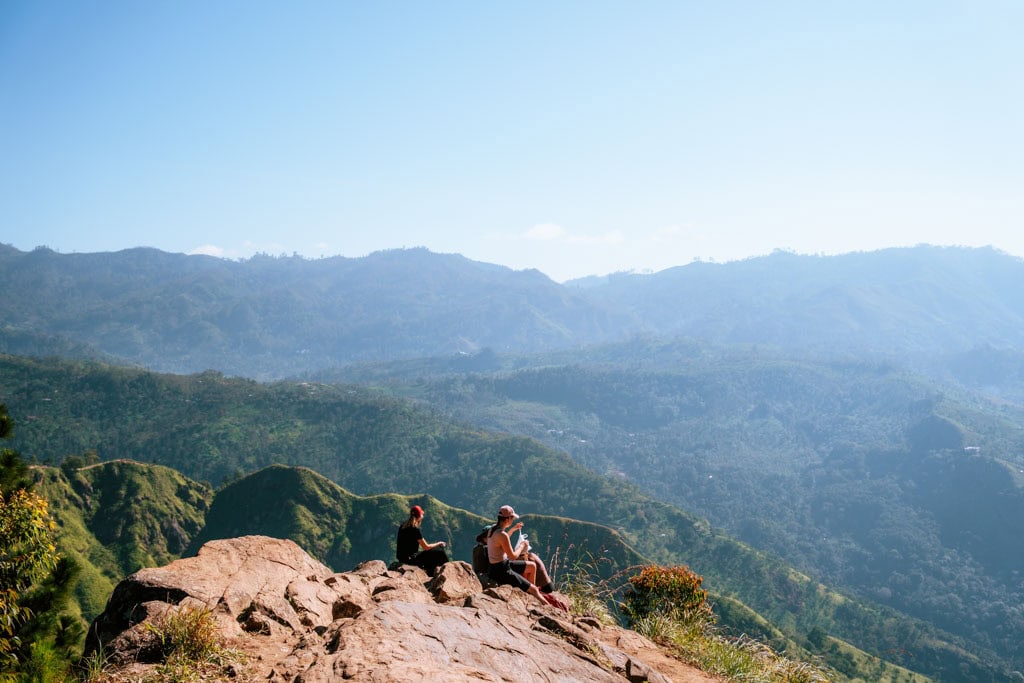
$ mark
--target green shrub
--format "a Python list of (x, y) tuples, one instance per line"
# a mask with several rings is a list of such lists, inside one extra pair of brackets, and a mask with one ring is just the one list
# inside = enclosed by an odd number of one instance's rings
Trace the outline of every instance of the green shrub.
[(21, 683), (63, 683), (70, 679), (71, 673), (67, 658), (49, 643), (45, 642), (34, 642), (29, 647), (29, 656), (20, 668), (17, 680)]
[(682, 622), (697, 621), (705, 621), (712, 616), (711, 606), (706, 601), (707, 593), (701, 586), (704, 579), (685, 566), (664, 567), (651, 565), (643, 568), (639, 574), (629, 578), (629, 586), (625, 594), (622, 609), (632, 625), (654, 614)]
[(589, 611), (623, 588), (625, 592), (620, 607), (634, 631), (671, 650), (678, 658), (726, 681), (748, 683), (752, 681), (797, 683), (828, 683), (829, 671), (816, 664), (790, 659), (778, 653), (762, 641), (744, 636), (738, 638), (721, 636), (715, 624), (715, 618), (702, 585), (703, 579), (685, 566), (665, 567), (651, 565), (623, 570), (622, 575), (640, 568), (640, 573), (630, 577), (623, 587), (618, 575), (599, 582), (593, 579), (593, 571), (587, 572), (586, 561), (579, 561), (560, 580), (563, 589), (573, 600), (574, 612), (580, 613), (580, 606)]

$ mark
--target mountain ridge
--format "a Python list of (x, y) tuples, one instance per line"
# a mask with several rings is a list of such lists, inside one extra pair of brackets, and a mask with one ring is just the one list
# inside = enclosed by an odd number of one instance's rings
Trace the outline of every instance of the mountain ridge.
[[(788, 348), (828, 348), (829, 344), (839, 344), (839, 349), (891, 353), (925, 351), (930, 353), (960, 351), (985, 343), (1019, 346), (1024, 340), (1024, 303), (1018, 283), (1024, 280), (1024, 261), (991, 248), (918, 247), (824, 256), (800, 256), (786, 252), (724, 264), (699, 263), (668, 269), (652, 275), (613, 275), (582, 290), (589, 299), (610, 302), (639, 314), (655, 334), (699, 336), (725, 343), (762, 343)], [(902, 338), (898, 328), (910, 328), (910, 338)], [(864, 332), (881, 332), (875, 339)], [(981, 306), (980, 313), (969, 310)]]
[(612, 317), (535, 271), (520, 271), (474, 262), (457, 255), (436, 255), (421, 249), (380, 252), (354, 260), (340, 257), (318, 260), (258, 256), (242, 262), (137, 249), (107, 254), (58, 254), (51, 251), (7, 252), (0, 275), (0, 285), (12, 295), (0, 305), (0, 314), (7, 326), (65, 338), (127, 361), (171, 372), (211, 369), (268, 380), (309, 367), (342, 363), (354, 359), (417, 355), (513, 345), (543, 348), (569, 345), (582, 334), (589, 338), (609, 338)]
[(0, 255), (0, 286), (9, 294), (0, 304), (0, 349), (13, 350), (10, 335), (27, 333), (65, 339), (58, 347), (76, 345), (157, 370), (189, 373), (208, 369), (266, 380), (362, 361), (477, 352), (489, 348), (502, 353), (534, 352), (620, 341), (639, 335), (686, 336), (718, 343), (749, 343), (836, 353), (866, 353), (915, 361), (920, 368), (936, 364), (935, 357), (986, 348), (1024, 347), (1024, 298), (1017, 283), (1024, 281), (1024, 261), (994, 249), (920, 246), (832, 256), (800, 256), (785, 252), (723, 264), (694, 263), (651, 274), (618, 274), (559, 285), (537, 271), (520, 271), (419, 248), (378, 252), (361, 258), (308, 259), (259, 255), (243, 261), (165, 253), (148, 247), (101, 254), (61, 254), (42, 248), (25, 253), (8, 246)]

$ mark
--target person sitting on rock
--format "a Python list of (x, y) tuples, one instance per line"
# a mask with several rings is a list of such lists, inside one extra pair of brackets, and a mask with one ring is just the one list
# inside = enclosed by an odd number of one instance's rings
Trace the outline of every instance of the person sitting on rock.
[(538, 554), (531, 549), (527, 543), (525, 549), (525, 553), (520, 553), (519, 557), (534, 563), (536, 567), (536, 573), (533, 583), (538, 586), (539, 590), (543, 593), (550, 594), (555, 591), (555, 585), (548, 572), (545, 564)]
[(448, 562), (449, 558), (444, 550), (446, 544), (443, 540), (432, 544), (426, 542), (420, 529), (424, 515), (422, 507), (415, 505), (410, 508), (409, 518), (398, 528), (396, 547), (396, 557), (402, 564), (409, 564), (423, 568), (430, 577), (434, 575), (437, 568)]
[(511, 506), (505, 505), (499, 509), (496, 524), (491, 527), (487, 534), (487, 549), (489, 564), (488, 576), (498, 584), (515, 586), (547, 604), (565, 610), (566, 606), (549, 594), (542, 593), (535, 584), (537, 566), (532, 560), (509, 559), (517, 556), (524, 551), (520, 547), (518, 552), (511, 547), (509, 532), (521, 530), (523, 523), (512, 524), (519, 517)]
[[(549, 574), (543, 561), (538, 554), (533, 551), (527, 543), (525, 555), (521, 552), (516, 559), (527, 560), (534, 563), (536, 567), (535, 579), (533, 583), (538, 586), (541, 592), (550, 594), (555, 592), (555, 585)], [(476, 538), (476, 542), (486, 545), (488, 536), (491, 529), (491, 525), (487, 525)], [(511, 545), (511, 533), (510, 534), (510, 547)], [(519, 547), (518, 543), (513, 547)], [(509, 530), (510, 532), (515, 528)]]

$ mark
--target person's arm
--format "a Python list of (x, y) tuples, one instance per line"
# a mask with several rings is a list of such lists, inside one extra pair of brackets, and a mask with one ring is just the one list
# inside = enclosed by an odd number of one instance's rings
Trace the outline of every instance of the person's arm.
[[(509, 555), (510, 558), (524, 560), (529, 559), (526, 555), (525, 551), (528, 547), (528, 543), (520, 536), (519, 542)], [(509, 532), (508, 536), (510, 549), (511, 547), (511, 532), (522, 530), (524, 523), (520, 521), (509, 528)]]
[(432, 544), (428, 544), (422, 537), (419, 539), (419, 543), (422, 550), (430, 550), (436, 548), (442, 548), (446, 547), (446, 543), (444, 541), (440, 541)]

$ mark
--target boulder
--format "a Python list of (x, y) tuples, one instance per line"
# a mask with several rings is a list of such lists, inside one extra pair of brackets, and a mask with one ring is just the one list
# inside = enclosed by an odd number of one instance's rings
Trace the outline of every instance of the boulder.
[(285, 598), (288, 585), (301, 578), (311, 581), (322, 581), (333, 574), (331, 570), (308, 555), (292, 541), (258, 536), (247, 536), (210, 542), (204, 545), (195, 557), (181, 559), (160, 568), (148, 568), (137, 571), (116, 586), (104, 612), (95, 619), (87, 636), (85, 652), (86, 656), (140, 622), (153, 620), (151, 616), (139, 619), (138, 606), (148, 603), (178, 605), (188, 598), (211, 611), (218, 611), (234, 618), (240, 623), (256, 613), (293, 629), (301, 625), (301, 619)]
[(469, 596), (482, 591), (482, 586), (471, 566), (465, 562), (449, 562), (441, 566), (429, 586), (429, 590), (437, 602), (445, 604), (464, 603)]
[(467, 562), (449, 562), (431, 579), (419, 568), (403, 566), (391, 571), (382, 561), (366, 562), (350, 572), (334, 573), (290, 541), (257, 536), (207, 542), (195, 557), (181, 559), (160, 568), (140, 570), (116, 586), (107, 607), (90, 629), (85, 655), (102, 651), (108, 660), (105, 681), (145, 680), (167, 655), (154, 641), (151, 624), (181, 609), (209, 610), (223, 644), (238, 653), (222, 674), (223, 678), (311, 683), (334, 681), (482, 681), (531, 680), (617, 682), (644, 680), (702, 682), (715, 680), (668, 657), (654, 644), (632, 632), (561, 612), (512, 587), (500, 586), (484, 590)]

